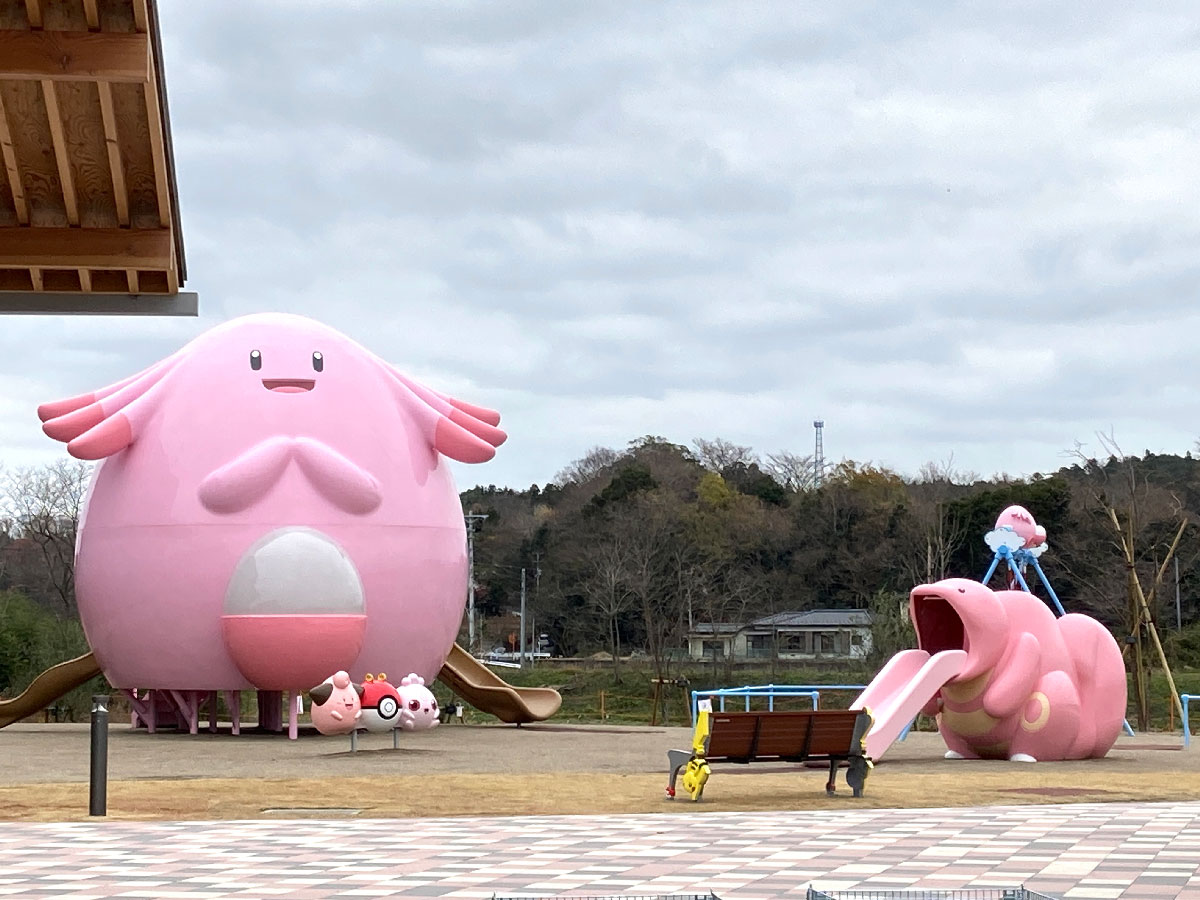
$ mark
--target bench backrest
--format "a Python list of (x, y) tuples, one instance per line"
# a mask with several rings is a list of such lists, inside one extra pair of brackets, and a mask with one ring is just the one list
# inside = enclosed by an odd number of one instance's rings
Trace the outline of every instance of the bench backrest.
[(764, 758), (806, 758), (816, 756), (847, 756), (861, 754), (861, 738), (867, 723), (859, 730), (861, 712), (846, 710), (819, 710), (790, 712), (747, 712), (713, 713), (706, 755), (710, 758), (745, 760)]

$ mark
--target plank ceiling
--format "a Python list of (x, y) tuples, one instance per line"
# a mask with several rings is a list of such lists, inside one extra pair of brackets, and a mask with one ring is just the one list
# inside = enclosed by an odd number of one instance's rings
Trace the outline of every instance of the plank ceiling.
[(84, 306), (88, 294), (161, 295), (164, 299), (179, 293), (185, 274), (155, 0), (0, 0), (0, 302), (6, 292), (78, 293)]

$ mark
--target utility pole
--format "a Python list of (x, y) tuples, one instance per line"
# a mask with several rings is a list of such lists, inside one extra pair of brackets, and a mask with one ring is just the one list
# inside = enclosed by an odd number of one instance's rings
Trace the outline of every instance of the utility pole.
[[(540, 581), (541, 571), (540, 564), (541, 552), (533, 552), (535, 585), (534, 590), (534, 598), (535, 604), (540, 602)], [(540, 635), (537, 628), (536, 611), (531, 616), (530, 629), (531, 645), (531, 653), (535, 653), (541, 650)], [(536, 665), (536, 657), (531, 656), (531, 665)]]
[(476, 652), (475, 584), (474, 573), (474, 535), (476, 522), (488, 519), (486, 514), (471, 513), (464, 516), (467, 528), (467, 535), (469, 566), (468, 599), (468, 650), (473, 656)]
[(522, 567), (521, 575), (520, 627), (519, 648), (519, 666), (524, 669), (526, 654), (525, 647), (526, 631), (525, 627), (526, 617), (526, 569)]
[(813, 460), (813, 484), (814, 488), (820, 488), (822, 483), (824, 468), (825, 468), (823, 450), (823, 432), (824, 424), (823, 420), (814, 420), (813, 424), (815, 431), (815, 450)]

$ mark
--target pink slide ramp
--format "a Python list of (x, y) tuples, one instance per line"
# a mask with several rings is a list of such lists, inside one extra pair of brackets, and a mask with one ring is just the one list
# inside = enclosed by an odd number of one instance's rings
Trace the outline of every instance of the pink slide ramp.
[(966, 662), (967, 654), (964, 650), (945, 650), (932, 655), (923, 650), (911, 649), (894, 655), (852, 705), (851, 709), (866, 709), (872, 714), (874, 722), (866, 738), (866, 754), (872, 761), (878, 761), (903, 730), (942, 686), (961, 671)]

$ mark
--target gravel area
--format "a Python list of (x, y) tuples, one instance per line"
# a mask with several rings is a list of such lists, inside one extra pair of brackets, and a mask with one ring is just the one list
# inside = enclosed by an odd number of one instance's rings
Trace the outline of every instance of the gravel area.
[[(325, 776), (409, 775), (471, 773), (532, 774), (555, 772), (629, 774), (664, 773), (667, 749), (689, 747), (690, 729), (679, 727), (635, 727), (558, 724), (547, 722), (522, 727), (444, 724), (428, 732), (399, 734), (399, 750), (393, 748), (390, 734), (360, 734), (358, 752), (351, 753), (349, 737), (324, 736), (306, 729), (295, 742), (283, 735), (250, 732), (234, 737), (226, 726), (216, 734), (163, 732), (152, 736), (121, 723), (110, 727), (109, 772), (110, 780), (228, 778), (307, 778)], [(0, 785), (88, 781), (90, 728), (85, 724), (18, 723), (0, 730)], [(1141, 773), (1200, 771), (1200, 742), (1183, 752), (1179, 735), (1150, 735), (1122, 739), (1105, 759), (1053, 764), (1068, 785), (1077, 774), (1122, 779)], [(966, 774), (995, 771), (996, 762), (943, 760), (944, 745), (935, 733), (917, 733), (892, 748), (880, 766), (894, 771)], [(732, 772), (786, 771), (788, 766), (726, 766)]]

